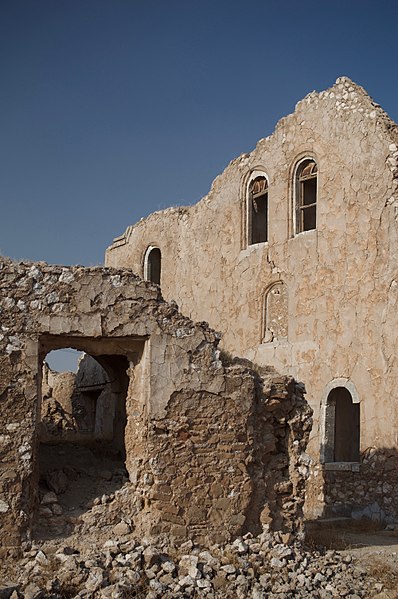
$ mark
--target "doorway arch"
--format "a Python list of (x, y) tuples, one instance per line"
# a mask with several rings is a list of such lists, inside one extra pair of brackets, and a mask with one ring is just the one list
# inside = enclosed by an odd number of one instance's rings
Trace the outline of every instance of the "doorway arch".
[(334, 380), (326, 386), (322, 400), (321, 413), (321, 446), (320, 457), (322, 463), (351, 462), (360, 462), (360, 400), (354, 384), (347, 379), (339, 378)]

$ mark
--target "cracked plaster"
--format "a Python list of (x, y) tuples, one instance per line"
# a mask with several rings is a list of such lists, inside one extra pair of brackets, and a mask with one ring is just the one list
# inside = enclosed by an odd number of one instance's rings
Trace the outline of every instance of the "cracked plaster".
[[(398, 127), (365, 91), (346, 77), (340, 77), (331, 88), (320, 93), (312, 92), (297, 104), (294, 112), (279, 121), (273, 134), (259, 141), (255, 149), (234, 159), (212, 184), (209, 194), (193, 206), (156, 212), (132, 226), (107, 249), (106, 262), (109, 266), (123, 266), (142, 274), (142, 257), (150, 239), (162, 252), (161, 288), (167, 300), (175, 299), (183, 311), (195, 319), (208, 321), (212, 327), (222, 333), (222, 347), (229, 352), (247, 357), (262, 366), (269, 364), (306, 382), (307, 398), (314, 411), (315, 424), (310, 443), (310, 453), (316, 460), (320, 449), (319, 418), (324, 389), (335, 378), (351, 379), (358, 392), (361, 405), (361, 450), (373, 446), (389, 448), (395, 446), (398, 428), (398, 374), (396, 366), (398, 239)], [(297, 161), (307, 155), (315, 157), (318, 168), (317, 229), (293, 236), (293, 173)], [(251, 172), (262, 170), (269, 180), (269, 242), (247, 246), (246, 220), (246, 188)], [(263, 342), (263, 292), (277, 280), (285, 283), (288, 296), (288, 340)]]

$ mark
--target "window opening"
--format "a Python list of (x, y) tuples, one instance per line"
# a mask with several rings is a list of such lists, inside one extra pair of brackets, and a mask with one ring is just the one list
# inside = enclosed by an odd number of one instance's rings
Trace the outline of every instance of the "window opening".
[(316, 214), (317, 192), (317, 166), (314, 160), (308, 159), (301, 163), (297, 170), (296, 183), (296, 233), (316, 229)]
[(161, 252), (159, 248), (155, 247), (148, 248), (145, 263), (145, 279), (154, 283), (160, 285), (161, 277)]
[(46, 357), (45, 361), (50, 369), (55, 372), (72, 372), (76, 373), (78, 369), (80, 359), (84, 356), (84, 353), (74, 349), (70, 348), (64, 348), (62, 349), (54, 350), (49, 352)]
[(326, 412), (326, 421), (325, 425), (326, 435), (325, 462), (359, 462), (360, 458), (360, 404), (353, 402), (351, 394), (347, 388), (343, 387), (336, 387), (330, 391), (327, 399)]
[(258, 176), (250, 183), (249, 190), (249, 224), (248, 231), (249, 229), (249, 245), (268, 241), (268, 183), (266, 177), (262, 176)]

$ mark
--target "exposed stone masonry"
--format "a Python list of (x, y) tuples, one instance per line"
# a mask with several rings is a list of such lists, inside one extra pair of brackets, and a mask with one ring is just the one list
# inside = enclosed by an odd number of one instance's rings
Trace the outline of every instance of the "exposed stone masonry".
[(352, 517), (358, 519), (365, 518), (377, 524), (386, 524), (394, 528), (398, 522), (398, 507), (396, 502), (398, 490), (397, 449), (382, 449), (370, 448), (362, 454), (360, 464), (341, 464), (341, 469), (328, 470), (327, 464), (324, 468), (325, 484), (325, 503), (327, 512), (331, 515), (340, 515)]
[(235, 361), (228, 365), (220, 359), (219, 336), (204, 323), (196, 324), (179, 313), (176, 305), (164, 302), (157, 286), (143, 281), (129, 271), (111, 269), (49, 266), (45, 264), (15, 263), (4, 259), (0, 266), (1, 349), (0, 368), (1, 424), (4, 432), (0, 439), (0, 491), (1, 543), (6, 546), (16, 545), (32, 531), (38, 508), (39, 449), (45, 452), (50, 439), (41, 437), (40, 417), (42, 365), (47, 351), (68, 346), (84, 351), (97, 359), (109, 376), (114, 400), (112, 439), (99, 439), (102, 448), (123, 457), (131, 485), (130, 517), (136, 533), (157, 538), (166, 535), (181, 542), (187, 538), (225, 541), (247, 531), (260, 532), (263, 528), (279, 530), (289, 537), (300, 532), (305, 479), (308, 475), (309, 458), (305, 454), (311, 423), (311, 412), (303, 397), (304, 387), (269, 370), (263, 378), (250, 368)]

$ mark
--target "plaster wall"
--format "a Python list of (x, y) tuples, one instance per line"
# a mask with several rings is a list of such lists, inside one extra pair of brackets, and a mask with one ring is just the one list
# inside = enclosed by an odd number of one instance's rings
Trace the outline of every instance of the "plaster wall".
[[(296, 105), (295, 112), (280, 121), (272, 135), (259, 141), (254, 151), (235, 158), (214, 182), (208, 195), (195, 205), (156, 212), (130, 228), (107, 249), (106, 265), (127, 267), (142, 275), (147, 246), (159, 247), (162, 254), (161, 289), (166, 299), (176, 301), (183, 312), (198, 320), (205, 320), (222, 334), (222, 347), (234, 354), (242, 355), (261, 365), (269, 364), (305, 382), (315, 421), (310, 447), (311, 454), (317, 458), (322, 442), (322, 422), (320, 418), (325, 390), (336, 379), (345, 379), (355, 389), (360, 402), (361, 430), (361, 452), (370, 447), (395, 447), (398, 440), (398, 420), (396, 346), (398, 288), (397, 216), (398, 128), (365, 91), (347, 78), (341, 77), (332, 88), (320, 93), (313, 92)], [(317, 230), (294, 234), (294, 168), (303, 157), (315, 158), (318, 168)], [(247, 185), (254, 173), (265, 173), (269, 184), (269, 242), (247, 245)], [(264, 297), (268, 288), (278, 281), (283, 281), (287, 295), (287, 338), (267, 340), (264, 322)]]

